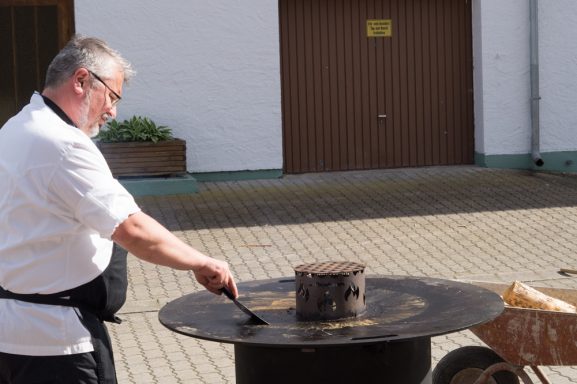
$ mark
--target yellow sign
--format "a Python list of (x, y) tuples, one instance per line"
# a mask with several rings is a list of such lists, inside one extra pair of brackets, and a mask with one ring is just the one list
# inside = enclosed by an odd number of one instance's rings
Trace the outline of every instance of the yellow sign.
[(368, 19), (367, 22), (367, 37), (392, 37), (392, 19)]

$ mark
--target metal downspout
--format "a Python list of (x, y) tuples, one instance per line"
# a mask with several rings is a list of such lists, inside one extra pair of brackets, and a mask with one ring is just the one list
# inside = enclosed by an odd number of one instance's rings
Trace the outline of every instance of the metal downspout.
[(538, 0), (530, 0), (530, 60), (531, 94), (531, 115), (532, 137), (531, 153), (534, 164), (539, 167), (543, 166), (544, 162), (541, 157), (540, 150), (540, 135), (539, 112), (539, 102), (540, 98), (539, 93), (539, 64), (538, 41)]

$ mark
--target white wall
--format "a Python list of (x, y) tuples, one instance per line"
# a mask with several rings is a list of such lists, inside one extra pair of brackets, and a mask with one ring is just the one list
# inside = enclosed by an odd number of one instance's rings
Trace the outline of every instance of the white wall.
[[(528, 154), (531, 149), (529, 6), (529, 0), (473, 0), (474, 67), (476, 151), (486, 155), (503, 154)], [(577, 101), (577, 40), (573, 38), (577, 33), (577, 2), (573, 0), (540, 0), (539, 9), (540, 96), (541, 152), (577, 151), (577, 135), (575, 131), (577, 120), (577, 108), (574, 107)]]
[(541, 0), (539, 10), (540, 22), (539, 37), (540, 45), (541, 107), (542, 151), (577, 151), (577, 4), (576, 0)]
[(474, 68), (476, 151), (485, 154), (501, 154), (526, 153), (530, 145), (530, 85), (529, 71), (530, 67), (529, 56), (529, 0), (478, 0), (474, 3)]
[(76, 33), (101, 37), (131, 61), (138, 73), (133, 82), (125, 88), (118, 118), (123, 119), (135, 114), (149, 116), (159, 124), (171, 126), (176, 136), (187, 140), (188, 172), (210, 172), (282, 168), (282, 136), (278, 15), (277, 2), (268, 0), (180, 0), (167, 2), (152, 0), (95, 1), (75, 0)]

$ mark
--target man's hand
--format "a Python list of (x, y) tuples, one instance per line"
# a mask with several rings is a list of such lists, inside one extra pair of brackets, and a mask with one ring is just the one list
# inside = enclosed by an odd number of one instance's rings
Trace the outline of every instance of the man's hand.
[(207, 263), (198, 269), (193, 271), (198, 282), (211, 292), (217, 294), (221, 294), (220, 289), (225, 286), (230, 290), (232, 294), (236, 297), (238, 296), (238, 290), (231, 274), (227, 263), (223, 261), (211, 258), (207, 256)]

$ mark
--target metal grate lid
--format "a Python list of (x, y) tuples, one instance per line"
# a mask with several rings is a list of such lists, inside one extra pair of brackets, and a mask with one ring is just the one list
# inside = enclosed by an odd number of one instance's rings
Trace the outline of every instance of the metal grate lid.
[(318, 276), (337, 275), (348, 275), (352, 273), (355, 274), (359, 272), (363, 272), (366, 266), (355, 262), (341, 261), (331, 261), (329, 262), (320, 262), (300, 265), (294, 268), (296, 274), (303, 275), (314, 275)]

